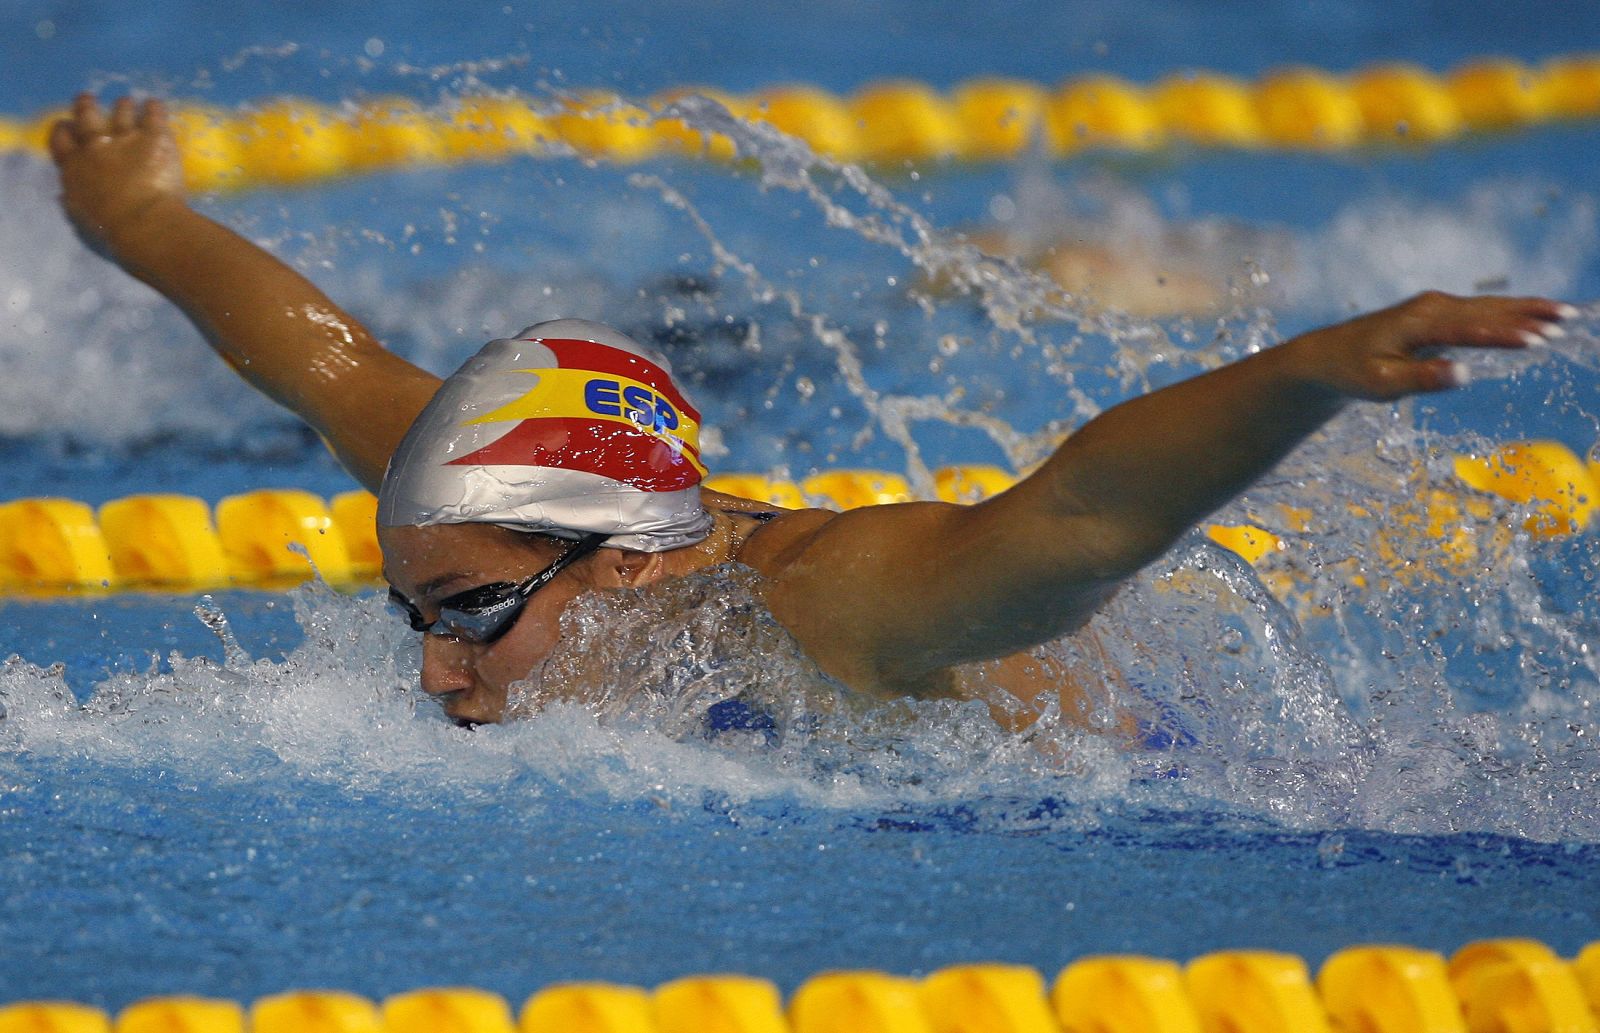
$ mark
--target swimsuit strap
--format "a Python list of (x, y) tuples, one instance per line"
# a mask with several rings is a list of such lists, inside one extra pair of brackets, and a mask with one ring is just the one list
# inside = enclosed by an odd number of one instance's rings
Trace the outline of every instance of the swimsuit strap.
[(720, 509), (722, 513), (730, 516), (749, 517), (755, 519), (759, 522), (766, 523), (783, 514), (786, 511), (749, 511), (730, 509)]

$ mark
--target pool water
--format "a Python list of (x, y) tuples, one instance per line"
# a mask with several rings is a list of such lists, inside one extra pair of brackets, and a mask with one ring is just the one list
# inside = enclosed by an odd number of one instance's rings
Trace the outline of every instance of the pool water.
[[(1511, 504), (1462, 524), (1468, 546), (1445, 552), (1418, 505), (1428, 490), (1455, 491), (1451, 457), (1514, 439), (1595, 443), (1598, 312), (1589, 307), (1558, 348), (1532, 362), (1477, 359), (1471, 389), (1398, 407), (1353, 410), (1217, 519), (1269, 525), (1294, 547), (1258, 571), (1197, 535), (1139, 577), (1081, 638), (1049, 647), (1044, 658), (1101, 682), (1087, 726), (1052, 714), (1024, 736), (1001, 734), (978, 703), (866, 707), (832, 692), (756, 602), (740, 570), (574, 608), (566, 657), (603, 656), (610, 695), (475, 732), (451, 727), (416, 689), (417, 644), (374, 592), (147, 594), (0, 600), (0, 886), (0, 1001), (62, 997), (114, 1008), (150, 994), (193, 992), (245, 1000), (290, 987), (336, 987), (378, 997), (417, 986), (474, 984), (518, 999), (560, 978), (655, 984), (684, 973), (741, 970), (791, 987), (824, 968), (869, 967), (909, 973), (985, 958), (1055, 969), (1083, 954), (1130, 951), (1181, 959), (1224, 947), (1282, 948), (1314, 961), (1352, 942), (1401, 942), (1448, 951), (1475, 937), (1532, 935), (1569, 954), (1600, 935), (1600, 777), (1593, 536), (1532, 537)], [(661, 160), (626, 169), (569, 158), (401, 171), (304, 188), (202, 198), (203, 207), (303, 269), (403, 354), (442, 374), (490, 338), (555, 315), (603, 319), (666, 348), (706, 417), (714, 467), (790, 475), (859, 466), (909, 474), (960, 461), (1025, 466), (1098, 409), (1315, 325), (1431, 287), (1551, 293), (1584, 304), (1600, 294), (1593, 170), (1600, 129), (1561, 123), (1423, 149), (1320, 155), (1186, 151), (873, 170), (871, 179), (797, 157), (792, 144), (747, 130), (739, 167)], [(1340, 71), (1399, 58), (1440, 70), (1489, 52), (1536, 62), (1598, 37), (1600, 15), (1577, 4), (1511, 21), (1492, 4), (1072, 4), (820, 4), (797, 11), (698, 5), (409, 5), (382, 18), (315, 3), (232, 14), (174, 0), (133, 10), (24, 2), (0, 12), (7, 57), (0, 112), (29, 117), (84, 86), (143, 88), (229, 106), (287, 93), (331, 103), (396, 92), (431, 106), (488, 87), (539, 96), (591, 84), (638, 94), (696, 82), (738, 91), (798, 79), (844, 93), (878, 76), (911, 76), (941, 88), (980, 74), (1055, 81), (1090, 70), (1148, 80), (1190, 66), (1249, 76), (1295, 61)], [(352, 486), (310, 435), (236, 383), (167, 305), (78, 247), (55, 209), (53, 173), (34, 157), (0, 155), (0, 447), (5, 497), (58, 494), (94, 503), (136, 492), (177, 491), (213, 500), (254, 487), (305, 487), (327, 497)], [(1154, 247), (1222, 301), (1219, 309), (1155, 321), (1039, 300), (1040, 280), (967, 251), (956, 235), (997, 225), (1097, 238), (1126, 254)], [(773, 726), (711, 728), (705, 709), (740, 694), (760, 701)], [(1164, 735), (1132, 750), (1116, 735), (1114, 714), (1131, 712)], [(984, 297), (941, 290), (952, 273), (990, 276)]]

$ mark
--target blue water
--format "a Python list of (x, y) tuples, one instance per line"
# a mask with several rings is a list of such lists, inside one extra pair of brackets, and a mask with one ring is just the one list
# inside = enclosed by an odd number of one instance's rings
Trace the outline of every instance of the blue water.
[[(1584, 452), (1599, 438), (1592, 317), (1574, 327), (1574, 352), (1512, 375), (1492, 369), (1468, 392), (1347, 420), (1226, 515), (1267, 514), (1280, 501), (1319, 509), (1285, 609), (1236, 563), (1192, 541), (1153, 568), (1096, 630), (1121, 702), (1181, 716), (1199, 745), (1145, 756), (1059, 730), (1008, 740), (972, 708), (795, 718), (782, 741), (685, 733), (658, 710), (602, 718), (576, 707), (474, 734), (448, 726), (416, 692), (414, 645), (371, 593), (141, 595), (1, 602), (0, 751), (0, 1000), (63, 997), (114, 1007), (151, 993), (196, 992), (244, 999), (294, 986), (334, 986), (376, 996), (424, 985), (478, 984), (517, 999), (557, 978), (655, 982), (690, 972), (742, 970), (792, 986), (828, 967), (918, 972), (978, 958), (1030, 963), (1049, 973), (1082, 954), (1131, 950), (1180, 959), (1221, 947), (1270, 947), (1318, 959), (1355, 941), (1400, 941), (1447, 951), (1477, 936), (1533, 935), (1569, 954), (1600, 935), (1600, 776), (1593, 539), (1517, 540), (1512, 509), (1475, 528), (1486, 563), (1427, 582), (1384, 566), (1378, 544), (1433, 562), (1427, 541), (1345, 515), (1348, 501), (1401, 513), (1421, 471), (1447, 484), (1449, 455), (1484, 441), (1552, 437)], [(410, 358), (446, 372), (486, 339), (557, 314), (606, 319), (666, 347), (722, 441), (716, 466), (790, 473), (857, 465), (909, 471), (953, 461), (1024, 463), (1095, 408), (1285, 334), (1431, 286), (1550, 292), (1583, 303), (1600, 295), (1593, 171), (1600, 129), (1585, 123), (1472, 139), (1427, 152), (1316, 156), (1185, 153), (879, 172), (892, 206), (824, 175), (820, 202), (783, 183), (775, 162), (736, 170), (659, 162), (624, 171), (569, 159), (405, 173), (199, 202), (302, 268)], [(667, 5), (412, 4), (378, 14), (311, 2), (234, 11), (170, 0), (154, 5), (13, 3), (0, 12), (0, 112), (29, 117), (85, 86), (133, 86), (229, 105), (287, 93), (333, 102), (396, 91), (432, 105), (482, 85), (543, 96), (563, 84), (645, 93), (694, 81), (737, 91), (798, 79), (840, 91), (898, 74), (943, 86), (980, 74), (1055, 81), (1095, 69), (1147, 80), (1187, 66), (1251, 75), (1294, 61), (1342, 70), (1399, 58), (1441, 69), (1486, 52), (1538, 61), (1600, 39), (1600, 12), (1579, 3), (1512, 17), (1495, 5), (1118, 3), (977, 4)], [(167, 307), (78, 248), (55, 212), (48, 168), (0, 156), (0, 494), (104, 499), (165, 489), (213, 499), (258, 486), (351, 487), (314, 439), (233, 381)], [(907, 296), (922, 274), (902, 251), (829, 223), (827, 206), (879, 216), (914, 244), (920, 222), (943, 236), (987, 223), (1006, 201), (1032, 220), (1065, 217), (1119, 247), (1221, 225), (1229, 246), (1181, 245), (1213, 286), (1248, 278), (1245, 257), (1270, 275), (1234, 316), (1165, 324), (1165, 344), (1129, 326), (1033, 319), (1030, 338), (1001, 331), (972, 299)], [(851, 391), (811, 317), (850, 339), (879, 400), (932, 399), (944, 417), (896, 419)], [(736, 659), (804, 681), (801, 661), (780, 651)], [(770, 299), (713, 251), (730, 250), (788, 298)], [(574, 635), (634, 635), (600, 612)], [(671, 600), (627, 610), (673, 627)], [(225, 614), (221, 636), (194, 613)]]
[[(1062, 829), (1052, 800), (992, 798), (959, 805), (840, 815), (776, 800), (742, 808), (714, 800), (678, 812), (649, 801), (606, 801), (523, 778), (469, 800), (410, 802), (379, 791), (308, 785), (289, 796), (254, 781), (219, 786), (149, 770), (121, 779), (119, 807), (24, 798), (7, 807), (8, 823), (73, 823), (74, 850), (51, 872), (7, 858), (22, 878), (4, 897), (8, 915), (49, 914), (47, 928), (8, 947), (7, 993), (25, 998), (59, 994), (117, 1004), (151, 993), (204, 992), (245, 999), (282, 986), (334, 986), (379, 996), (427, 985), (468, 983), (519, 999), (547, 981), (597, 978), (649, 986), (689, 972), (742, 971), (771, 976), (789, 988), (824, 966), (922, 972), (983, 957), (1054, 968), (1082, 954), (1130, 951), (1175, 958), (1243, 945), (1297, 952), (1315, 959), (1355, 942), (1402, 942), (1446, 950), (1482, 936), (1536, 935), (1569, 954), (1594, 936), (1593, 875), (1600, 849), (1485, 836), (1409, 837), (1370, 833), (1313, 834), (1236, 829), (1202, 814), (1109, 815), (1094, 832)], [(30, 763), (24, 772), (49, 782), (72, 774)], [(540, 790), (550, 794), (542, 807), (525, 802)]]

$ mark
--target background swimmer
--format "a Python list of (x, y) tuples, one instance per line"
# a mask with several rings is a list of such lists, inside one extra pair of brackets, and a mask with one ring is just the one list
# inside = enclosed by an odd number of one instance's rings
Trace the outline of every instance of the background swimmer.
[(1063, 292), (1058, 302), (1077, 310), (1110, 310), (1149, 319), (1220, 314), (1232, 306), (1270, 304), (1275, 293), (1243, 273), (1254, 268), (1284, 269), (1293, 265), (1292, 244), (1286, 234), (1215, 218), (1181, 221), (1165, 217), (1149, 199), (1107, 177), (1091, 176), (1060, 185), (1039, 170), (1024, 170), (1004, 205), (992, 206), (993, 220), (965, 231), (966, 239), (987, 254), (1010, 258), (1047, 276)]
[[(1458, 367), (1436, 352), (1442, 347), (1522, 348), (1556, 334), (1572, 310), (1545, 299), (1429, 296), (1302, 336), (1229, 366), (1117, 406), (1083, 427), (1031, 476), (995, 499), (970, 507), (921, 502), (836, 513), (806, 509), (763, 519), (766, 506), (689, 486), (709, 519), (696, 541), (657, 550), (610, 547), (575, 555), (586, 528), (551, 525), (538, 535), (508, 528), (497, 514), (457, 514), (441, 522), (404, 522), (379, 529), (388, 578), (420, 626), (434, 626), (424, 648), (423, 685), (459, 721), (492, 721), (504, 714), (508, 687), (543, 664), (560, 637), (559, 614), (580, 592), (653, 583), (728, 561), (743, 563), (764, 576), (766, 603), (824, 671), (856, 691), (886, 696), (970, 695), (962, 663), (1006, 657), (1009, 668), (985, 674), (1028, 702), (1074, 689), (1029, 683), (1017, 652), (1079, 628), (1126, 578), (1162, 554), (1177, 538), (1260, 476), (1352, 399), (1385, 401), (1461, 385)], [(86, 243), (175, 302), (241, 376), (315, 427), (361, 484), (380, 491), (390, 458), (439, 389), (442, 381), (384, 350), (368, 331), (280, 261), (188, 207), (182, 193), (176, 149), (160, 102), (120, 99), (109, 113), (83, 95), (51, 134), (51, 151), (61, 171), (64, 208)]]

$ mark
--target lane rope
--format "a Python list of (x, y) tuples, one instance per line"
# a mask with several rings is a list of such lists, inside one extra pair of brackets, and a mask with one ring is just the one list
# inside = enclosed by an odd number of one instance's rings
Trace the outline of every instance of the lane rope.
[(703, 1033), (934, 1033), (979, 1029), (993, 1033), (1325, 1033), (1361, 1030), (1370, 1033), (1595, 1033), (1600, 1005), (1600, 942), (1588, 944), (1570, 963), (1538, 940), (1510, 938), (1472, 942), (1450, 956), (1405, 946), (1351, 946), (1328, 957), (1313, 980), (1305, 962), (1295, 954), (1241, 950), (1210, 953), (1181, 965), (1166, 959), (1128, 955), (1088, 957), (1069, 963), (1049, 986), (1033, 967), (974, 963), (943, 968), (919, 980), (873, 971), (829, 971), (807, 979), (786, 1002), (769, 980), (743, 975), (689, 976), (649, 989), (605, 983), (568, 983), (540, 989), (526, 1001), (516, 1017), (504, 996), (474, 988), (428, 988), (397, 994), (377, 1003), (355, 994), (330, 991), (291, 992), (263, 997), (246, 1008), (233, 1000), (172, 996), (142, 1000), (121, 1010), (114, 1021), (101, 1009), (68, 1002), (26, 1002), (0, 1007), (0, 1033), (380, 1033)]
[[(1053, 87), (1015, 79), (979, 78), (942, 92), (912, 80), (879, 81), (843, 96), (805, 85), (780, 86), (738, 95), (712, 88), (680, 87), (637, 101), (604, 91), (584, 91), (553, 101), (518, 95), (466, 96), (432, 109), (400, 97), (328, 105), (297, 98), (274, 98), (238, 111), (178, 102), (174, 115), (188, 185), (199, 192), (303, 184), (382, 170), (504, 160), (519, 155), (577, 155), (627, 164), (665, 155), (730, 160), (736, 152), (729, 138), (694, 131), (668, 109), (690, 93), (714, 97), (740, 118), (763, 121), (804, 140), (818, 153), (837, 160), (878, 164), (1004, 160), (1035, 152), (1063, 158), (1094, 150), (1146, 151), (1186, 147), (1331, 152), (1382, 146), (1427, 147), (1473, 134), (1600, 117), (1600, 54), (1573, 54), (1531, 65), (1503, 57), (1478, 57), (1441, 74), (1410, 64), (1380, 63), (1343, 75), (1305, 66), (1282, 69), (1252, 81), (1208, 71), (1180, 71), (1143, 86), (1111, 75), (1086, 74)], [(50, 127), (63, 111), (52, 110), (31, 119), (0, 117), (0, 150), (44, 151)]]
[[(213, 507), (200, 498), (178, 494), (144, 494), (111, 500), (97, 507), (68, 498), (31, 497), (0, 503), (0, 597), (131, 590), (203, 590), (231, 586), (282, 589), (318, 575), (332, 585), (358, 587), (376, 583), (382, 567), (375, 526), (376, 499), (368, 492), (352, 490), (327, 499), (301, 489), (262, 489), (224, 498)], [(1472, 529), (1490, 526), (1504, 543), (1517, 533), (1547, 540), (1587, 532), (1600, 505), (1600, 462), (1588, 461), (1557, 441), (1507, 443), (1486, 456), (1457, 456), (1454, 481), (1419, 491), (1411, 509), (1375, 514), (1351, 508), (1350, 517), (1373, 522), (1374, 569), (1407, 568), (1417, 576), (1463, 570), (1489, 561)], [(820, 472), (796, 481), (753, 473), (715, 474), (704, 482), (707, 488), (794, 509), (821, 506), (844, 510), (917, 498), (906, 476), (886, 471), (840, 469)], [(1247, 525), (1207, 525), (1210, 538), (1271, 573), (1277, 558), (1294, 554), (1296, 533), (1309, 531), (1310, 511), (1285, 507)], [(935, 498), (952, 503), (976, 503), (1010, 488), (1018, 476), (995, 465), (965, 465), (934, 470)]]

